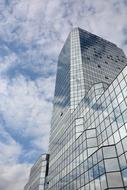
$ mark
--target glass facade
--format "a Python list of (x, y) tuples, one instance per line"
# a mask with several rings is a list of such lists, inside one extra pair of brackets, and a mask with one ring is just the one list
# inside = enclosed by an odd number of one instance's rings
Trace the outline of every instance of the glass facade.
[(50, 159), (49, 164), (48, 185), (47, 189), (52, 190), (109, 190), (113, 189), (118, 190), (127, 189), (127, 65), (127, 60), (122, 50), (114, 44), (79, 28), (75, 28), (69, 35), (61, 52), (59, 57), (54, 98), (53, 114), (52, 116), (50, 138), (49, 147)]
[(48, 173), (48, 167), (49, 155), (47, 154), (43, 154), (37, 161), (31, 169), (29, 179), (27, 184), (25, 185), (24, 190), (43, 190), (47, 189), (46, 177)]

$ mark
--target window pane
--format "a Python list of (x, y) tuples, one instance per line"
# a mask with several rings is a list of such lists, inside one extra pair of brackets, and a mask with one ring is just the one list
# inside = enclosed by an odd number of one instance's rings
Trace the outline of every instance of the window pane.
[(112, 173), (107, 173), (107, 178), (109, 187), (122, 187), (123, 185), (121, 176), (120, 172), (115, 172), (117, 173), (114, 172)]
[(112, 158), (114, 159), (109, 159), (105, 160), (105, 164), (106, 170), (107, 172), (112, 171), (118, 171), (119, 169), (118, 161), (117, 158)]
[(103, 147), (103, 150), (104, 158), (109, 158), (116, 157), (116, 151), (114, 146), (111, 146), (107, 147)]

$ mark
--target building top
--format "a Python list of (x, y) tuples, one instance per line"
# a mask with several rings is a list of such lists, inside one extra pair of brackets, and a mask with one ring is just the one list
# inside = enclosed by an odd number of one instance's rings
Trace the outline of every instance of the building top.
[(48, 161), (49, 159), (49, 154), (44, 154), (46, 153), (42, 154), (34, 164), (31, 169), (31, 174), (32, 172), (33, 170), (34, 172), (35, 167), (44, 161)]

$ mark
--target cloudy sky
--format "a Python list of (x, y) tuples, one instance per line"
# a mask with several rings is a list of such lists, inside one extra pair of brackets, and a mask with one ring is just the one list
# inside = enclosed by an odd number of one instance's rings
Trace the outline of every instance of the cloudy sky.
[(40, 154), (47, 151), (52, 107), (56, 69), (58, 55), (68, 34), (72, 28), (78, 26), (82, 28), (98, 35), (117, 44), (119, 47), (123, 48), (125, 53), (127, 54), (127, 0), (0, 0), (0, 172), (0, 190), (23, 190), (24, 185), (26, 182), (29, 174), (29, 170), (31, 166)]

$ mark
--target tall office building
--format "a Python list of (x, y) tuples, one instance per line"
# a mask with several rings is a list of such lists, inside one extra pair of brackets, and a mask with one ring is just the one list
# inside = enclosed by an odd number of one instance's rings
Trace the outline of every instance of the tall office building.
[(114, 44), (88, 32), (78, 28), (75, 28), (69, 35), (60, 54), (58, 62), (54, 100), (53, 114), (51, 124), (51, 129), (49, 146), (50, 160), (49, 164), (48, 189), (51, 190), (102, 190), (113, 189), (118, 190), (127, 189), (127, 66), (127, 60), (122, 50)]
[(49, 155), (47, 154), (43, 154), (43, 156), (42, 154), (36, 162), (31, 169), (29, 179), (27, 184), (25, 185), (24, 190), (43, 190), (47, 189), (47, 187), (46, 178), (48, 173), (48, 169)]

